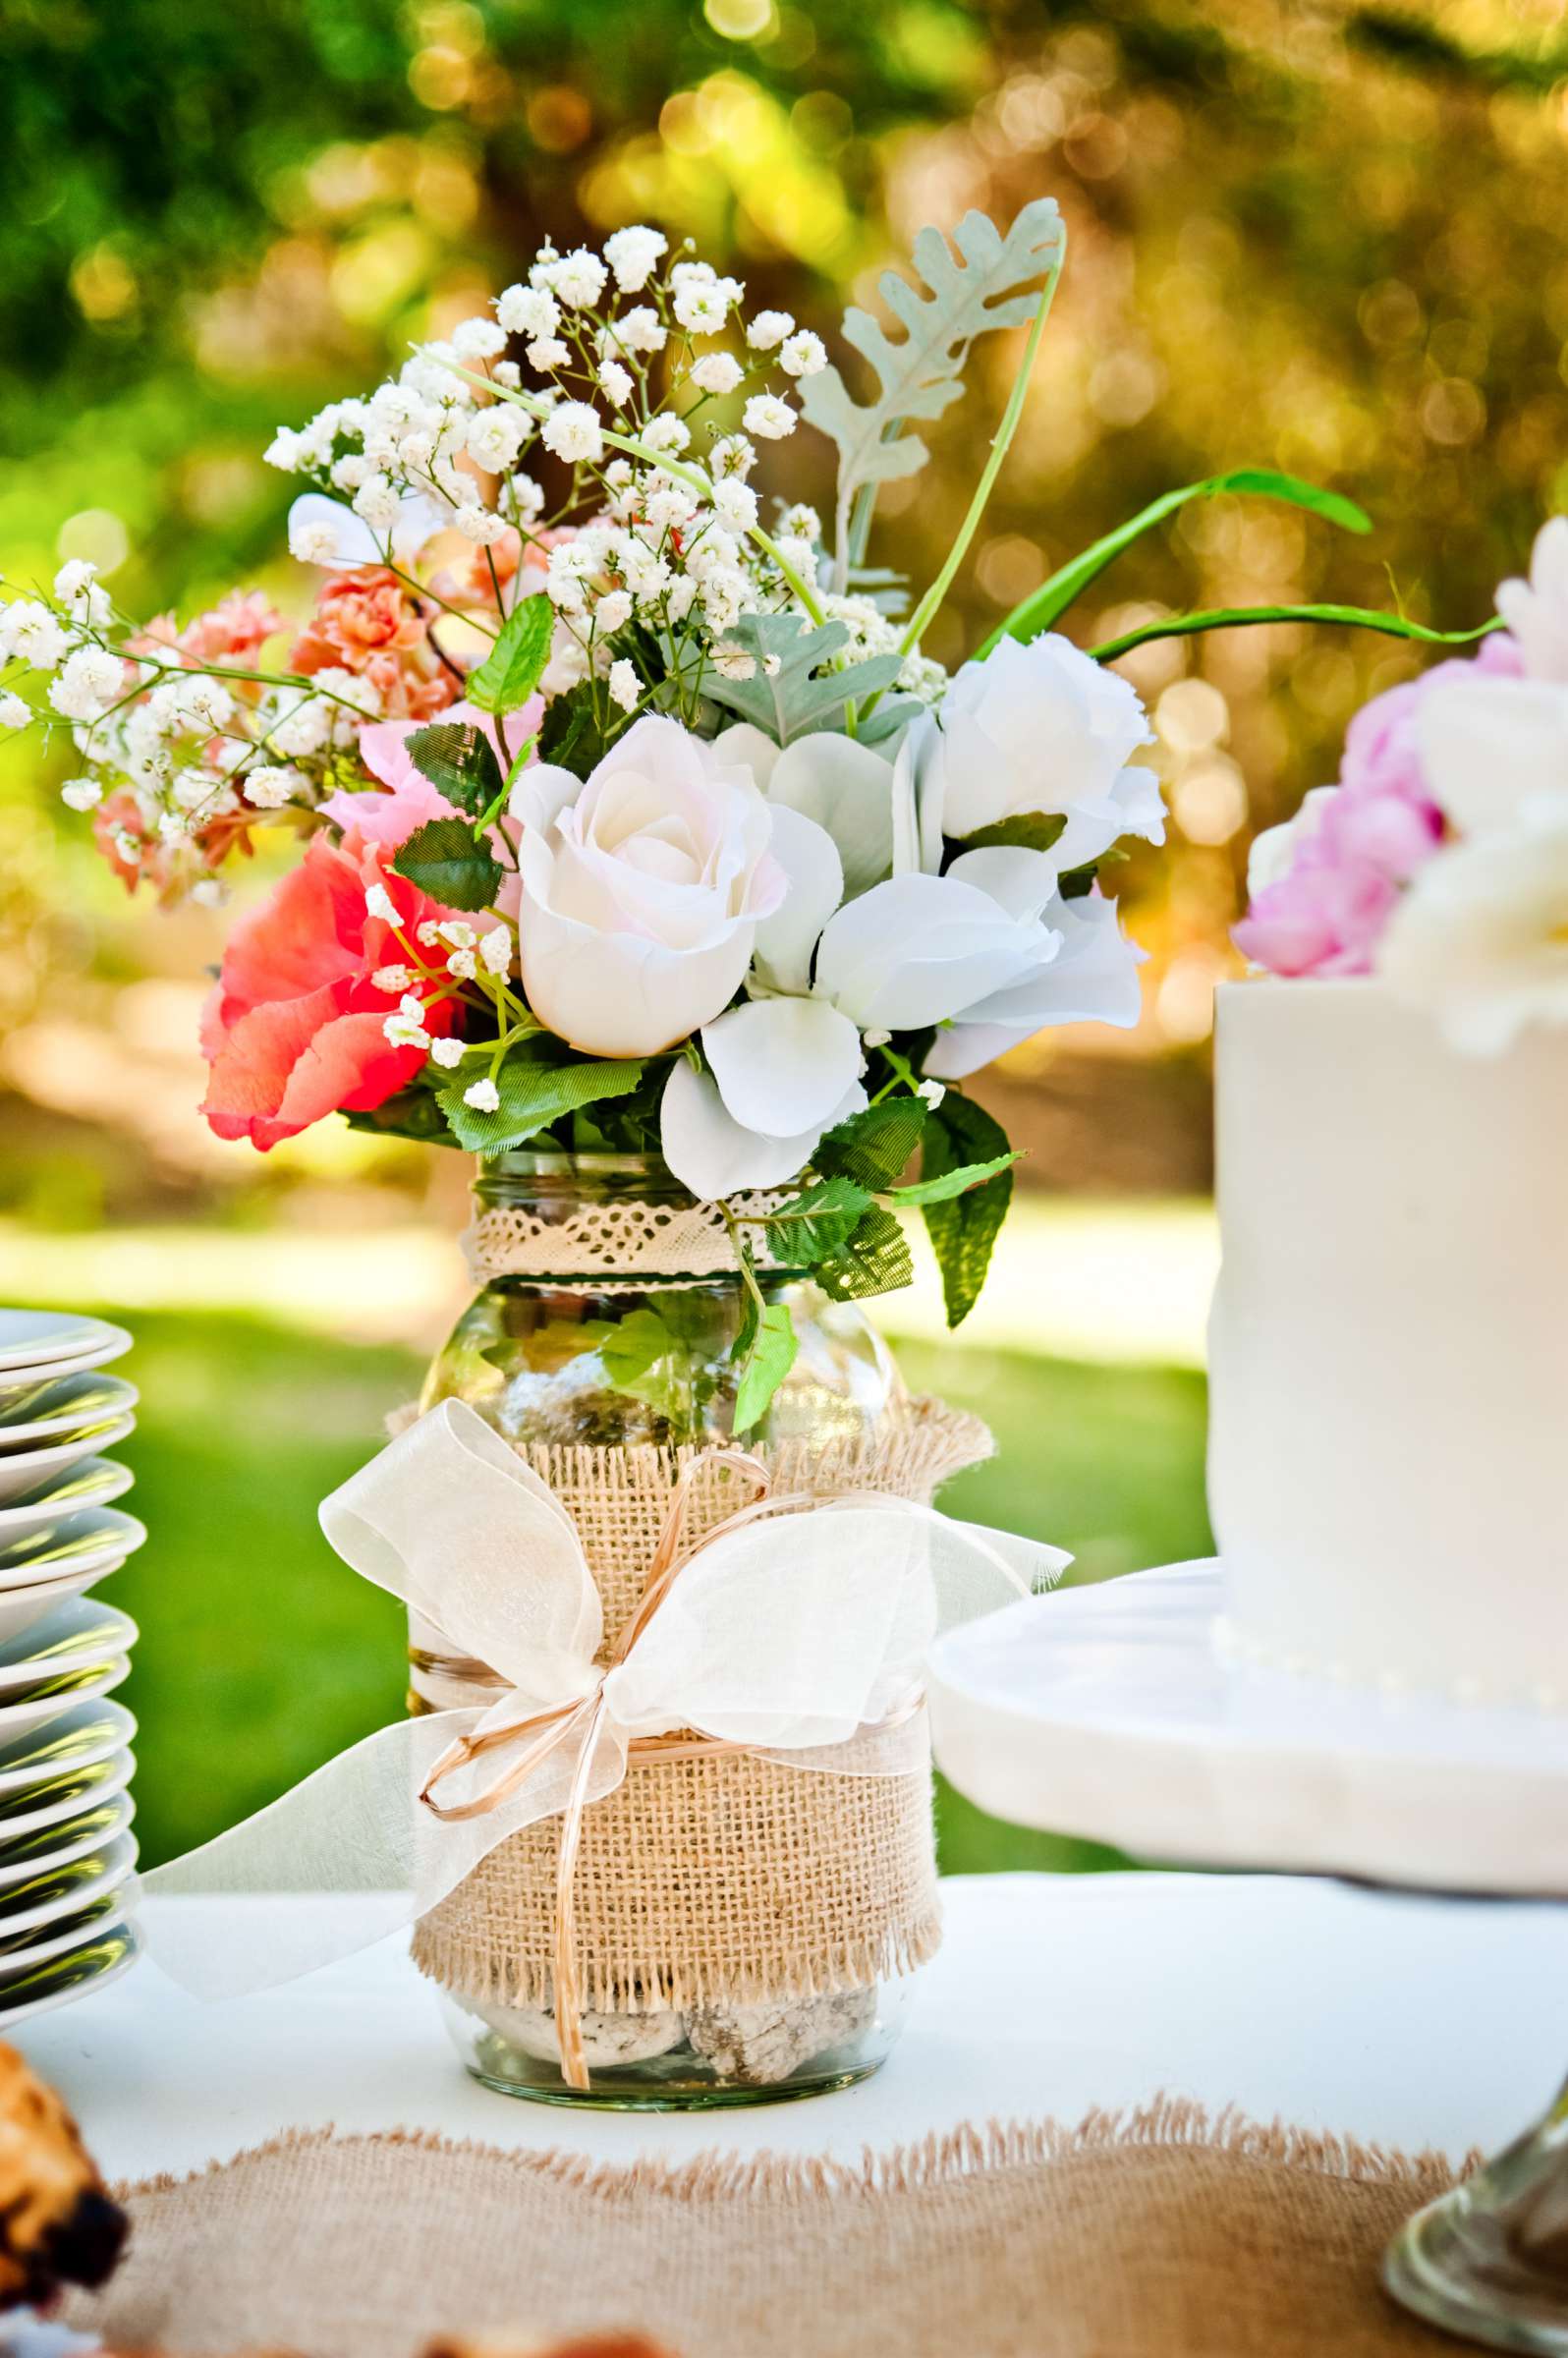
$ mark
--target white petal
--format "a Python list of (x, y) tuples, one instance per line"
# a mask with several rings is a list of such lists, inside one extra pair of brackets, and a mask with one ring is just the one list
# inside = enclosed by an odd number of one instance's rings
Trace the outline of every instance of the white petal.
[(818, 950), (815, 987), (863, 1029), (913, 1030), (949, 1018), (980, 996), (1018, 978), (1038, 960), (1045, 942), (1041, 927), (1014, 922), (989, 895), (946, 877), (912, 874), (894, 877), (839, 911), (825, 929)]
[(728, 1012), (702, 1029), (702, 1045), (727, 1111), (748, 1130), (792, 1136), (823, 1124), (859, 1077), (863, 1047), (856, 1025), (821, 998), (781, 997), (756, 1001)]
[(765, 1136), (743, 1128), (726, 1110), (711, 1076), (696, 1071), (684, 1056), (674, 1063), (661, 1104), (661, 1146), (664, 1159), (676, 1177), (701, 1201), (710, 1201), (748, 1189), (780, 1185), (802, 1172), (825, 1128), (865, 1107), (865, 1091), (857, 1084), (825, 1124), (790, 1139)]
[(1112, 791), (1113, 799), (1121, 812), (1123, 830), (1157, 845), (1164, 843), (1165, 810), (1160, 782), (1156, 773), (1146, 767), (1134, 765), (1122, 769)]
[(518, 940), (523, 982), (529, 1006), (547, 1028), (580, 1051), (608, 1058), (652, 1054), (687, 1038), (723, 1010), (741, 983), (750, 961), (755, 928), (751, 920), (733, 920), (724, 934), (703, 950), (675, 950), (629, 932), (605, 932), (559, 916), (532, 895), (526, 844)]
[(756, 963), (767, 985), (785, 992), (803, 994), (811, 988), (812, 958), (822, 929), (843, 899), (844, 875), (837, 847), (826, 830), (787, 806), (772, 809), (771, 852), (788, 878), (788, 891), (780, 907), (756, 926)]
[(946, 871), (947, 876), (985, 891), (1014, 919), (1037, 920), (1056, 893), (1057, 868), (1054, 859), (1048, 854), (1018, 847), (995, 846), (958, 855)]
[(893, 781), (893, 873), (924, 872), (934, 874), (940, 870), (943, 842), (944, 772), (941, 758), (940, 731), (932, 715), (920, 715), (906, 731), (895, 759)]
[[(391, 541), (394, 556), (406, 564), (420, 553), (424, 545), (434, 534), (450, 526), (453, 512), (445, 500), (425, 491), (405, 494), (400, 501), (398, 518), (392, 529)], [(524, 578), (520, 567), (518, 579)]]
[(725, 766), (749, 766), (758, 788), (767, 793), (774, 768), (780, 758), (780, 748), (759, 729), (749, 723), (739, 723), (726, 728), (713, 741), (713, 753)]
[(1121, 932), (1116, 904), (1095, 894), (1075, 901), (1054, 900), (1045, 914), (1058, 949), (1025, 978), (967, 1008), (951, 1028), (940, 1033), (925, 1060), (925, 1072), (938, 1079), (961, 1079), (1047, 1026), (1092, 1020), (1129, 1029), (1139, 1021), (1142, 995), (1137, 971), (1146, 954)]
[(1481, 836), (1508, 826), (1528, 800), (1562, 790), (1568, 782), (1568, 689), (1552, 684), (1475, 674), (1471, 678), (1437, 683), (1423, 700), (1417, 720), (1423, 773), (1435, 800), (1462, 835)]
[(288, 533), (291, 543), (301, 528), (327, 528), (333, 534), (333, 554), (322, 562), (332, 567), (383, 563), (382, 547), (370, 528), (348, 505), (318, 492), (306, 492), (297, 497), (289, 509)]
[(893, 767), (882, 756), (847, 737), (815, 732), (795, 741), (779, 755), (767, 788), (770, 803), (785, 806), (815, 821), (832, 836), (842, 859), (845, 892), (853, 897), (888, 874), (893, 865)]

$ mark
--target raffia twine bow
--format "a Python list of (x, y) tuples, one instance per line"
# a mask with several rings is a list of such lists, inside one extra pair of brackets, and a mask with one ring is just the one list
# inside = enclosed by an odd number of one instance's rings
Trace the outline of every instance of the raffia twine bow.
[[(639, 1765), (742, 1750), (801, 1769), (886, 1776), (924, 1766), (921, 1672), (937, 1629), (990, 1609), (1054, 1578), (1069, 1558), (1058, 1551), (878, 1492), (774, 1493), (762, 1461), (735, 1449), (702, 1452), (679, 1481), (634, 1614), (606, 1654), (600, 1600), (576, 1525), (561, 1499), (510, 1445), (462, 1403), (446, 1401), (418, 1422), (322, 1505), (321, 1525), (338, 1553), (364, 1578), (398, 1596), (458, 1654), (491, 1668), (503, 1689), (489, 1709), (441, 1711), (377, 1731), (252, 1819), (146, 1879), (153, 1894), (264, 1892), (361, 1895), (353, 1910), (277, 1910), (261, 1943), (214, 1940), (202, 1911), (160, 1911), (152, 1927), (152, 1949), (169, 1971), (203, 1995), (227, 1995), (290, 1979), (429, 1911), (508, 1836), (547, 1817), (559, 1816), (553, 1993), (564, 2079), (586, 2089), (573, 1886), (585, 1814)], [(713, 1468), (751, 1484), (755, 1495), (694, 1543), (685, 1534), (695, 1484)]]

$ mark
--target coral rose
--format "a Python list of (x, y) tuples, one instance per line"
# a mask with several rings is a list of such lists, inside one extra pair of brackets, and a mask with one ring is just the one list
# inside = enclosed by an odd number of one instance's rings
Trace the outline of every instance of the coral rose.
[[(380, 848), (353, 832), (336, 846), (323, 833), (312, 837), (301, 865), (234, 929), (202, 1026), (202, 1047), (212, 1075), (201, 1110), (216, 1134), (225, 1139), (247, 1138), (263, 1151), (335, 1110), (373, 1110), (413, 1080), (425, 1062), (423, 1048), (390, 1044), (382, 1026), (403, 995), (372, 981), (377, 971), (405, 964), (419, 925), (455, 915), (383, 866)], [(449, 998), (428, 1008), (424, 1022), (431, 1036), (455, 1030), (458, 1012)], [(399, 923), (369, 914), (365, 895), (377, 886), (389, 895)]]

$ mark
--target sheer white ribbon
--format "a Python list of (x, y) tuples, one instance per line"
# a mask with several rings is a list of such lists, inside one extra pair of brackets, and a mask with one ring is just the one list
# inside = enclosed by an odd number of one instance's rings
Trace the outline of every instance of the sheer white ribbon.
[(571, 1880), (583, 1812), (616, 1788), (636, 1762), (682, 1749), (680, 1731), (699, 1730), (698, 1750), (744, 1749), (803, 1769), (896, 1775), (924, 1762), (921, 1673), (934, 1635), (1053, 1580), (1069, 1559), (1060, 1551), (893, 1497), (861, 1491), (824, 1499), (766, 1496), (767, 1470), (740, 1452), (718, 1453), (758, 1493), (692, 1547), (681, 1542), (688, 1482), (679, 1489), (640, 1605), (608, 1664), (595, 1661), (604, 1642), (600, 1602), (572, 1515), (546, 1483), (468, 1406), (449, 1400), (424, 1416), (322, 1504), (322, 1529), (349, 1566), (405, 1601), (458, 1653), (491, 1666), (508, 1689), (488, 1710), (448, 1710), (384, 1728), (338, 1757), (256, 1816), (145, 1879), (151, 1893), (355, 1893), (352, 1908), (281, 1912), (254, 1948), (207, 1938), (195, 1910), (154, 1923), (152, 1950), (173, 1975), (203, 1996), (225, 1996), (293, 1979), (430, 1910), (510, 1834), (548, 1816), (564, 1816), (556, 1952), (556, 2010), (567, 2076), (586, 2086), (576, 2023)]

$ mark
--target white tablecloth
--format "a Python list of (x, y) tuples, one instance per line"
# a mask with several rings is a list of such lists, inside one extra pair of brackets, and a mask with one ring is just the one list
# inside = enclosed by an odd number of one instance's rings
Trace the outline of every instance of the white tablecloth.
[[(1431, 2145), (1453, 2156), (1503, 2142), (1542, 2109), (1568, 2065), (1568, 1906), (1416, 1897), (1282, 1878), (1128, 1875), (1070, 1878), (1019, 1875), (950, 1880), (946, 1945), (921, 1979), (911, 2022), (891, 2061), (868, 2084), (812, 2102), (702, 2116), (615, 2114), (539, 2105), (494, 2096), (465, 2078), (401, 1936), (286, 1988), (213, 2007), (190, 1999), (147, 1961), (105, 1992), (21, 2029), (17, 2044), (75, 2107), (91, 2148), (111, 2179), (194, 2168), (294, 2127), (424, 2128), (512, 2147), (564, 2148), (606, 2162), (722, 2147), (857, 2158), (967, 2121), (1052, 2115), (1070, 2123), (1094, 2106), (1132, 2106), (1161, 2092), (1414, 2149)], [(163, 1901), (160, 1906), (224, 1910), (235, 1939), (265, 1943), (269, 1910), (310, 1900)]]

